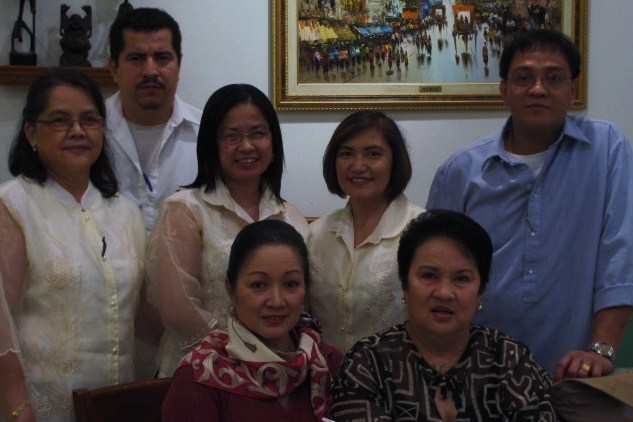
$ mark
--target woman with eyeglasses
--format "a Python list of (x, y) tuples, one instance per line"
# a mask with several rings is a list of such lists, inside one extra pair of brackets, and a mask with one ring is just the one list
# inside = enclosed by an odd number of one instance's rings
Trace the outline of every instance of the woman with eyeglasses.
[(29, 87), (19, 132), (10, 149), (9, 168), (15, 179), (0, 185), (0, 397), (1, 419), (12, 421), (73, 421), (72, 390), (76, 388), (91, 388), (132, 381), (134, 373), (135, 320), (143, 276), (143, 258), (145, 250), (145, 236), (142, 218), (135, 204), (117, 195), (118, 183), (109, 159), (103, 124), (105, 116), (104, 100), (96, 83), (83, 73), (65, 68), (56, 68), (41, 73)]
[(291, 224), (305, 237), (309, 229), (304, 216), (296, 207), (282, 199), (280, 192), (284, 161), (284, 155), (280, 125), (272, 104), (262, 91), (248, 84), (232, 84), (223, 87), (212, 94), (206, 104), (202, 115), (197, 144), (198, 174), (193, 182), (163, 202), (155, 228), (150, 238), (146, 262), (150, 283), (150, 301), (158, 306), (165, 330), (160, 341), (158, 356), (159, 376), (171, 376), (188, 347), (195, 343), (212, 327), (225, 325), (230, 301), (223, 287), (231, 244), (240, 229), (252, 222), (267, 219), (283, 220)]

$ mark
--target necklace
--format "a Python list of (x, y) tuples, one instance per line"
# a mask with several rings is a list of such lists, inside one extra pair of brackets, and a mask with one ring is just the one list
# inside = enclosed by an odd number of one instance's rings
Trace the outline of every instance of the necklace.
[(429, 364), (432, 368), (441, 373), (443, 373), (452, 368), (458, 361), (469, 342), (470, 336), (468, 331), (464, 333), (464, 338), (456, 349), (443, 353), (437, 353), (437, 356), (443, 358), (440, 362), (438, 359), (433, 360), (429, 358), (427, 353), (424, 352), (424, 344), (428, 344), (422, 340), (423, 336), (411, 328), (410, 320), (405, 324), (405, 329), (410, 339), (425, 362)]
[(434, 368), (437, 372), (444, 373), (446, 372), (454, 366), (460, 358), (467, 343), (467, 342), (459, 347), (456, 351), (450, 354), (450, 357), (439, 362), (436, 360), (432, 360), (428, 358), (421, 352), (422, 356), (429, 365)]

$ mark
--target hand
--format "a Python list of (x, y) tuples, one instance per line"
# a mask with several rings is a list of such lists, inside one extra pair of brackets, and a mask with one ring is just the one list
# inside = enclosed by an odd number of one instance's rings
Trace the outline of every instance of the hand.
[(581, 378), (598, 377), (607, 375), (613, 372), (614, 368), (613, 362), (609, 359), (598, 354), (592, 351), (570, 351), (558, 362), (555, 369), (553, 378), (554, 382), (559, 381), (564, 378)]

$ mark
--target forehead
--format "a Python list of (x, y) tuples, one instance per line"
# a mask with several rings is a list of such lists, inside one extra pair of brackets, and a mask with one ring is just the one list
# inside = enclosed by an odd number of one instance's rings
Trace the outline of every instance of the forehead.
[(474, 257), (470, 251), (460, 242), (450, 237), (443, 235), (435, 235), (426, 239), (416, 247), (414, 254), (414, 261), (435, 258), (442, 256), (450, 255), (459, 257), (473, 265), (475, 265)]
[(246, 256), (240, 269), (240, 273), (243, 273), (255, 270), (260, 270), (264, 272), (285, 272), (291, 270), (303, 270), (302, 259), (298, 251), (291, 245), (283, 243), (277, 243), (273, 244), (266, 244), (259, 246), (253, 250)]
[(354, 135), (342, 143), (340, 147), (353, 148), (363, 148), (370, 147), (374, 146), (381, 147), (387, 150), (391, 150), (390, 146), (382, 132), (376, 128), (371, 128)]
[(223, 127), (230, 127), (245, 124), (260, 125), (267, 122), (262, 112), (259, 107), (251, 103), (240, 103), (231, 108), (227, 113), (224, 118), (221, 125)]
[(142, 31), (135, 31), (131, 29), (126, 29), (123, 31), (124, 51), (144, 51), (152, 49), (157, 50), (174, 52), (172, 42), (172, 35), (170, 30), (166, 28), (165, 28), (150, 32)]
[(88, 109), (93, 110), (97, 108), (91, 95), (84, 89), (68, 85), (59, 85), (52, 88), (49, 92), (43, 112), (60, 111), (69, 111), (84, 110)]
[(524, 70), (561, 70), (570, 73), (571, 71), (569, 64), (565, 55), (559, 51), (551, 49), (538, 49), (540, 50), (526, 51), (517, 51), (514, 55), (511, 62), (509, 71)]

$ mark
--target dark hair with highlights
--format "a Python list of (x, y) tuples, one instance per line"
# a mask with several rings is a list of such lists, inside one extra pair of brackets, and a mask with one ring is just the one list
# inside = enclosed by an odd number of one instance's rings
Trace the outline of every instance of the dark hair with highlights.
[(323, 176), (329, 191), (343, 198), (347, 196), (339, 185), (336, 170), (336, 160), (340, 147), (346, 142), (355, 136), (372, 129), (376, 129), (383, 135), (391, 150), (393, 158), (390, 177), (387, 189), (387, 197), (390, 201), (394, 199), (404, 191), (412, 175), (412, 168), (405, 141), (396, 123), (382, 112), (371, 110), (366, 110), (353, 113), (344, 119), (335, 130), (326, 148), (323, 159)]
[(474, 260), (480, 276), (479, 294), (483, 292), (489, 279), (493, 249), (490, 237), (483, 227), (466, 215), (455, 211), (439, 209), (432, 209), (424, 212), (410, 222), (401, 235), (397, 255), (398, 273), (403, 291), (408, 291), (408, 276), (414, 254), (421, 245), (433, 238), (448, 238), (460, 245), (463, 253)]
[[(28, 91), (25, 105), (23, 109), (19, 132), (14, 139), (9, 152), (9, 170), (13, 176), (22, 175), (43, 184), (48, 178), (47, 170), (41, 161), (37, 152), (33, 151), (32, 147), (28, 141), (25, 130), (25, 124), (35, 125), (39, 116), (49, 104), (51, 91), (58, 86), (69, 86), (85, 91), (91, 98), (101, 117), (106, 118), (106, 110), (103, 97), (98, 85), (87, 75), (79, 71), (68, 68), (57, 67), (47, 70), (39, 74), (31, 84)], [(90, 181), (101, 193), (103, 197), (110, 198), (118, 192), (118, 184), (110, 158), (107, 141), (104, 134), (101, 151), (97, 159), (90, 168)]]
[(237, 235), (232, 245), (229, 260), (227, 272), (227, 279), (228, 285), (231, 291), (235, 291), (238, 276), (246, 262), (258, 248), (267, 245), (283, 245), (291, 247), (298, 255), (302, 264), (305, 286), (308, 287), (310, 283), (310, 272), (308, 254), (307, 248), (303, 238), (293, 226), (283, 221), (279, 220), (270, 219), (268, 220), (262, 220), (246, 225)]

